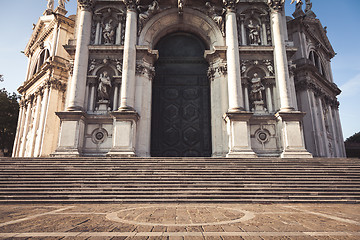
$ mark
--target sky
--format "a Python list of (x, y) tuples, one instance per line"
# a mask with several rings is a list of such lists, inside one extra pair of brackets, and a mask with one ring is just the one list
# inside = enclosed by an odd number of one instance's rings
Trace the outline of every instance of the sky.
[[(340, 103), (340, 115), (345, 139), (355, 133), (360, 131), (360, 38), (359, 24), (360, 22), (360, 15), (358, 11), (360, 8), (360, 0), (312, 0), (313, 4), (313, 10), (324, 26), (327, 26), (328, 33), (328, 37), (337, 55), (332, 60), (332, 66), (334, 81), (342, 91), (338, 98)], [(0, 88), (4, 88), (9, 92), (15, 92), (25, 79), (27, 67), (27, 59), (21, 51), (25, 49), (27, 43), (32, 33), (32, 29), (33, 23), (37, 23), (38, 19), (43, 13), (47, 5), (47, 0), (0, 0), (0, 74), (4, 75), (5, 82), (0, 82)], [(76, 0), (71, 0), (65, 5), (69, 15), (76, 13)], [(286, 0), (286, 11), (287, 15), (291, 15), (295, 9), (295, 5), (290, 5), (291, 0)], [(55, 0), (55, 8), (58, 2)]]

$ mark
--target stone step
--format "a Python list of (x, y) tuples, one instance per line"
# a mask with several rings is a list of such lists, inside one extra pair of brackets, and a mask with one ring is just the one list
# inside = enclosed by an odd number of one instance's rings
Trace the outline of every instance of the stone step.
[(269, 203), (282, 202), (356, 202), (360, 202), (360, 161), (353, 159), (284, 159), (274, 158), (262, 159), (198, 158), (94, 158), (64, 158), (17, 159), (5, 158), (0, 159), (0, 203), (37, 203), (61, 203), (140, 202), (257, 202)]

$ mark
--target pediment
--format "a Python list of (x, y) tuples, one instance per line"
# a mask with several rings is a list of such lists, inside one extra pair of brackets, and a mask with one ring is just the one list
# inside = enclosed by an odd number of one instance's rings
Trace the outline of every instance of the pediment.
[(316, 45), (323, 48), (326, 52), (332, 56), (332, 57), (335, 56), (335, 52), (327, 36), (327, 34), (319, 19), (308, 18), (304, 18), (303, 21), (304, 27), (305, 25), (306, 34), (311, 37), (315, 44)]

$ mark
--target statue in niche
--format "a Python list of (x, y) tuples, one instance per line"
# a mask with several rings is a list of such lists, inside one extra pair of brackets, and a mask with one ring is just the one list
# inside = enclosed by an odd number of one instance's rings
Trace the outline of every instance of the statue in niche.
[(250, 45), (259, 45), (261, 44), (260, 33), (260, 25), (256, 24), (255, 25), (251, 19), (250, 18), (249, 22), (248, 26), (247, 26), (249, 30), (249, 41)]
[(254, 102), (263, 102), (262, 90), (263, 91), (265, 90), (265, 88), (261, 82), (261, 78), (259, 77), (257, 73), (254, 73), (254, 75), (252, 79), (251, 80), (252, 85), (251, 86), (251, 96)]
[(60, 8), (65, 8), (65, 2), (68, 2), (70, 0), (58, 0), (58, 4)]
[(140, 12), (138, 17), (139, 21), (139, 32), (141, 31), (144, 24), (150, 17), (157, 13), (160, 9), (159, 4), (157, 0), (154, 0), (150, 5), (144, 6), (138, 6), (137, 8), (139, 12)]
[(114, 43), (114, 39), (115, 33), (114, 29), (112, 25), (113, 20), (111, 19), (110, 18), (109, 22), (104, 25), (103, 23), (103, 31), (104, 43), (107, 44), (112, 44)]
[(109, 76), (108, 75), (107, 71), (104, 71), (101, 75), (100, 73), (98, 88), (97, 90), (98, 94), (98, 100), (109, 100), (110, 98), (110, 88), (112, 87), (111, 82), (111, 80)]
[(216, 24), (217, 22), (217, 24), (224, 35), (224, 23), (223, 16), (226, 11), (224, 8), (218, 8), (213, 5), (209, 2), (206, 2), (205, 5), (208, 9), (207, 12), (209, 16), (213, 19)]

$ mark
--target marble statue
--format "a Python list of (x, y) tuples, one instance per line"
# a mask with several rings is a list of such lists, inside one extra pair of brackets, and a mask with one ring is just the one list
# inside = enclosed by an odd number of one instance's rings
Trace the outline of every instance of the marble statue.
[(260, 33), (260, 27), (257, 23), (256, 26), (250, 18), (249, 22), (248, 26), (247, 26), (249, 30), (249, 39), (250, 45), (259, 45), (261, 44)]
[(64, 8), (65, 8), (65, 2), (68, 2), (70, 0), (58, 0), (59, 7)]
[(139, 21), (142, 23), (146, 21), (149, 17), (153, 15), (160, 9), (158, 1), (154, 0), (150, 5), (146, 6), (138, 6), (138, 9), (140, 13), (139, 16)]
[(252, 85), (251, 86), (251, 96), (254, 102), (257, 101), (263, 101), (262, 91), (266, 89), (265, 88), (262, 84), (261, 82), (261, 78), (259, 77), (257, 73), (254, 73), (254, 75), (252, 79), (251, 80)]
[(223, 33), (224, 33), (224, 25), (223, 14), (224, 14), (226, 10), (225, 9), (221, 9), (217, 8), (209, 2), (206, 2), (205, 5), (208, 9), (207, 11), (209, 16), (215, 21), (220, 28)]
[(104, 71), (101, 75), (100, 73), (99, 81), (98, 90), (97, 88), (98, 94), (98, 100), (108, 100), (110, 99), (110, 95), (111, 81), (109, 76), (108, 75), (107, 71)]
[(53, 10), (54, 8), (54, 0), (47, 0), (48, 2), (47, 6), (47, 10)]
[(114, 20), (110, 19), (109, 22), (104, 25), (103, 26), (103, 31), (104, 43), (107, 44), (113, 44), (114, 40), (115, 32), (113, 26), (111, 25), (113, 21)]

